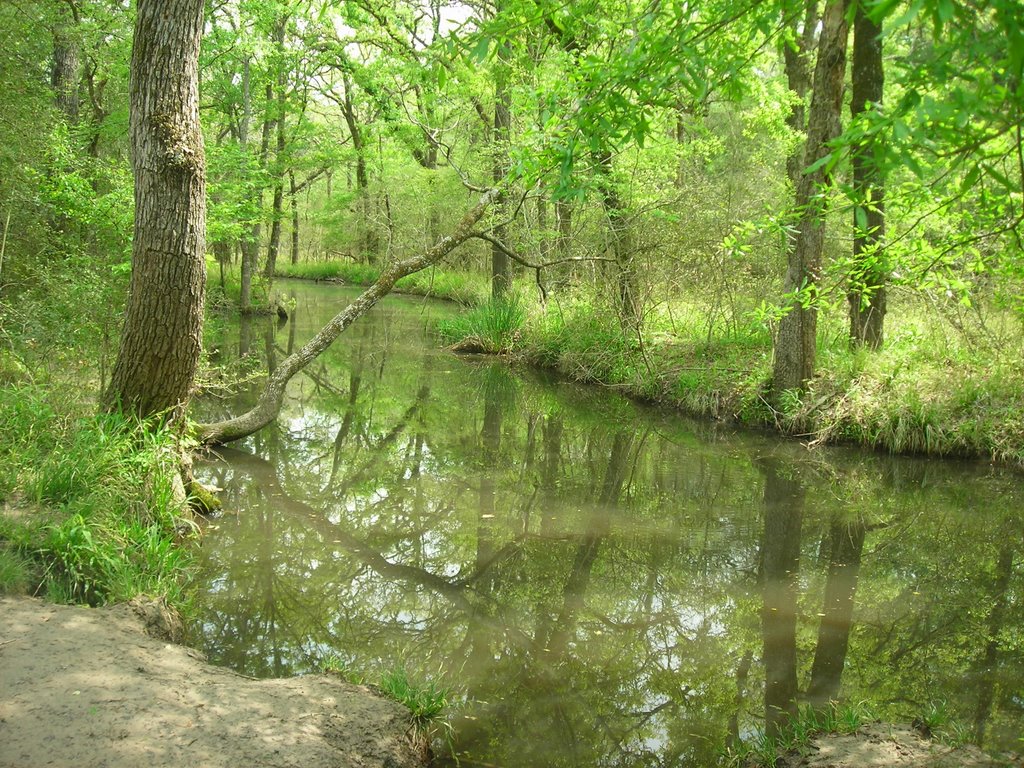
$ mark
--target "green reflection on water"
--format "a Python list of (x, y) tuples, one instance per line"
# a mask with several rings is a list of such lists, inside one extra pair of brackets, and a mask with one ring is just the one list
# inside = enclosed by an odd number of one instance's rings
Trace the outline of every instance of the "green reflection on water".
[[(206, 535), (200, 643), (214, 661), (250, 675), (277, 676), (313, 671), (330, 654), (370, 679), (396, 666), (455, 688), (466, 702), (455, 717), (456, 741), (464, 766), (714, 765), (727, 742), (785, 719), (796, 703), (840, 698), (871, 703), (881, 715), (906, 721), (941, 701), (970, 735), (991, 749), (1015, 747), (1024, 722), (1024, 667), (1021, 643), (1021, 497), (1019, 477), (974, 465), (881, 457), (845, 450), (818, 450), (635, 406), (610, 392), (575, 387), (487, 360), (462, 360), (436, 348), (426, 332), (445, 305), (395, 297), (352, 327), (332, 351), (293, 381), (279, 422), (204, 467), (205, 478), (222, 488), (226, 513)], [(222, 362), (243, 354), (271, 367), (355, 294), (347, 289), (296, 284), (297, 311), (286, 325), (260, 321), (212, 340)], [(209, 416), (241, 410), (255, 390), (206, 404)]]

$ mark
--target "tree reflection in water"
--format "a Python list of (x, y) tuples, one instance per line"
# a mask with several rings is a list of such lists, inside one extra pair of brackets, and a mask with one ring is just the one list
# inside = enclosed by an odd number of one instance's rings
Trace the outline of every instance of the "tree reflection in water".
[[(369, 677), (392, 666), (454, 687), (465, 700), (455, 716), (457, 747), (465, 765), (712, 765), (728, 741), (777, 725), (803, 701), (820, 706), (834, 697), (871, 701), (883, 715), (908, 719), (939, 698), (987, 744), (1010, 746), (1022, 729), (1021, 573), (1015, 554), (1020, 526), (1018, 479), (975, 467), (804, 448), (636, 407), (613, 395), (510, 371), (501, 363), (455, 359), (423, 336), (435, 306), (396, 298), (355, 327), (319, 368), (293, 382), (279, 423), (214, 461), (203, 471), (223, 489), (226, 513), (204, 539), (205, 585), (197, 631), (211, 659), (252, 675), (288, 675), (312, 670), (330, 652)], [(281, 345), (299, 343), (333, 307), (338, 288), (298, 285), (298, 305), (286, 329), (267, 328), (266, 358)], [(239, 348), (224, 338), (220, 350)]]

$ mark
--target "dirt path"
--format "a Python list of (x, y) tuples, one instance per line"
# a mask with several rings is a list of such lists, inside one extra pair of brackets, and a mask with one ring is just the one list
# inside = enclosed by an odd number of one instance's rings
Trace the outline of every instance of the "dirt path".
[(324, 676), (255, 681), (206, 664), (198, 652), (147, 635), (144, 621), (128, 606), (99, 609), (54, 605), (27, 598), (0, 598), (0, 767), (5, 768), (40, 768), (45, 765), (72, 768), (187, 768), (299, 767), (304, 768), (416, 768), (424, 763), (408, 737), (410, 719), (405, 709), (364, 689)]

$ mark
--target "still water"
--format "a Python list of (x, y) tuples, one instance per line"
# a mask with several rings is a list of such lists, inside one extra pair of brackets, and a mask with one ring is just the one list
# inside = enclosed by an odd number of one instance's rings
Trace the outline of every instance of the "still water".
[[(959, 734), (993, 749), (1020, 747), (1024, 726), (1024, 663), (1021, 477), (980, 464), (888, 457), (845, 449), (819, 449), (638, 406), (608, 390), (578, 386), (485, 359), (463, 359), (437, 348), (430, 329), (453, 308), (421, 299), (392, 297), (349, 329), (336, 346), (293, 380), (279, 421), (204, 465), (201, 477), (221, 488), (225, 510), (205, 535), (197, 643), (214, 662), (253, 676), (286, 676), (317, 670), (326, 659), (371, 682), (390, 669), (452, 688), (460, 702), (453, 720), (455, 750), (463, 766), (714, 766), (728, 743), (785, 718), (794, 706), (831, 699), (868, 703), (879, 716), (904, 720), (941, 708)], [(254, 371), (272, 366), (357, 294), (346, 287), (285, 283), (297, 306), (287, 324), (263, 319), (220, 329), (208, 342), (216, 359)], [(239, 412), (256, 396), (255, 385), (226, 400), (207, 400), (208, 418)]]

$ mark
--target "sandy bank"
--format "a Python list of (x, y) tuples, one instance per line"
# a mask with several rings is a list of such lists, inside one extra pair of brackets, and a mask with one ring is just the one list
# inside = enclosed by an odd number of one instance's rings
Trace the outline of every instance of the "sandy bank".
[(146, 634), (146, 620), (128, 605), (98, 609), (50, 604), (27, 598), (0, 598), (0, 766), (7, 768), (73, 767), (78, 768), (181, 768), (186, 765), (207, 768), (289, 767), (314, 768), (417, 768), (423, 764), (422, 755), (410, 741), (410, 717), (404, 708), (365, 689), (325, 676), (256, 681), (207, 664), (198, 652)]

